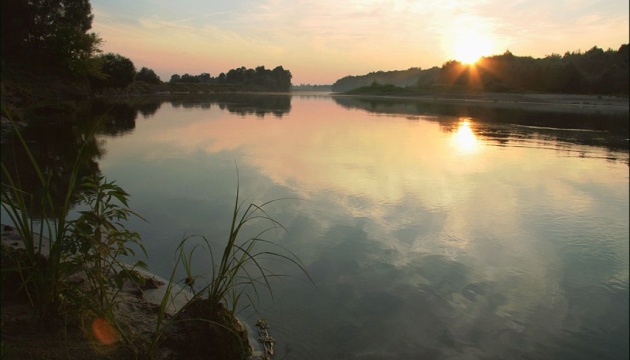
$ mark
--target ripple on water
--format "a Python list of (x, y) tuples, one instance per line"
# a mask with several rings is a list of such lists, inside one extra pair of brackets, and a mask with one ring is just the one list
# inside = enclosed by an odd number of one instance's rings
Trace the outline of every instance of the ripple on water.
[(561, 349), (578, 349), (582, 354), (580, 358), (627, 358), (628, 348), (628, 288), (613, 281), (607, 283), (593, 284), (572, 290), (568, 297), (569, 305), (569, 312), (564, 322), (553, 330), (557, 336), (557, 342)]

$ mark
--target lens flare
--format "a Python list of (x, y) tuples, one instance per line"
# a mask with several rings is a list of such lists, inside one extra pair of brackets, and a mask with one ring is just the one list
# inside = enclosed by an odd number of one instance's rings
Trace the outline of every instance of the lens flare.
[(117, 340), (116, 332), (110, 324), (105, 319), (101, 318), (95, 318), (92, 324), (92, 331), (97, 340), (102, 344), (106, 345), (110, 345), (114, 344)]

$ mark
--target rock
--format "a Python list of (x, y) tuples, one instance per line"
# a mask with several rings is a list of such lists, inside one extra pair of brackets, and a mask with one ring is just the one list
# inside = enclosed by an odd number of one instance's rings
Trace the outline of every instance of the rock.
[(194, 299), (181, 312), (176, 315), (166, 332), (164, 344), (168, 348), (181, 355), (180, 359), (248, 359), (252, 353), (252, 349), (249, 344), (247, 331), (230, 310), (226, 309), (221, 303), (213, 304), (209, 299)]
[(150, 278), (146, 278), (146, 280), (143, 286), (142, 287), (143, 290), (152, 289), (156, 289), (161, 286), (165, 284), (164, 283), (160, 281), (155, 279), (156, 278), (148, 277)]

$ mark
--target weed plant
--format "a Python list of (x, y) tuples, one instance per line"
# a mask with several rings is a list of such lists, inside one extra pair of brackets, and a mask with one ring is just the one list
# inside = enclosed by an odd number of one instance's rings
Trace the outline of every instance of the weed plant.
[[(136, 270), (147, 266), (142, 260), (126, 266), (120, 257), (136, 256), (136, 248), (146, 255), (138, 234), (125, 229), (124, 222), (131, 216), (141, 217), (128, 207), (128, 195), (121, 187), (99, 175), (78, 180), (80, 157), (75, 161), (62, 202), (54, 201), (52, 195), (53, 185), (51, 172), (43, 171), (14, 122), (10, 121), (16, 137), (26, 153), (43, 191), (36, 196), (24, 190), (19, 177), (2, 163), (1, 203), (23, 241), (24, 249), (18, 262), (13, 260), (11, 268), (2, 267), (2, 276), (11, 273), (19, 278), (19, 291), (23, 292), (38, 312), (40, 320), (47, 320), (59, 314), (63, 305), (68, 305), (76, 312), (104, 318), (114, 326), (126, 344), (134, 347), (137, 355), (149, 357), (154, 356), (165, 340), (180, 330), (191, 332), (198, 343), (194, 345), (204, 350), (210, 344), (229, 343), (240, 354), (247, 354), (249, 349), (245, 332), (235, 319), (233, 313), (243, 307), (243, 295), (248, 299), (245, 307), (257, 306), (262, 288), (274, 298), (270, 279), (280, 276), (266, 267), (265, 262), (270, 258), (278, 258), (296, 265), (310, 279), (300, 260), (286, 248), (265, 238), (269, 232), (287, 230), (267, 213), (265, 207), (282, 199), (265, 202), (261, 205), (248, 204), (240, 199), (240, 185), (238, 181), (228, 236), (222, 252), (215, 255), (208, 239), (202, 236), (184, 236), (176, 249), (176, 260), (162, 299), (156, 310), (157, 316), (154, 330), (148, 338), (130, 338), (115, 317), (119, 295), (128, 281), (142, 284), (144, 279)], [(193, 254), (204, 248), (211, 271), (207, 276), (192, 274)], [(78, 198), (86, 207), (74, 221), (67, 218), (71, 204)], [(244, 239), (243, 230), (247, 227), (261, 225), (261, 230), (251, 237)], [(186, 303), (172, 313), (174, 301), (184, 296)], [(186, 277), (178, 282), (175, 276), (182, 267)], [(41, 209), (41, 219), (31, 215), (34, 207)], [(218, 334), (224, 338), (207, 339)], [(199, 284), (199, 279), (207, 279), (205, 284)]]
[[(69, 225), (67, 216), (71, 201), (77, 187), (77, 177), (79, 166), (79, 160), (76, 161), (71, 171), (69, 182), (61, 203), (54, 201), (52, 194), (52, 174), (44, 172), (33, 155), (15, 123), (9, 117), (14, 135), (21, 144), (35, 172), (38, 184), (42, 188), (41, 196), (36, 197), (24, 191), (19, 174), (15, 177), (3, 161), (2, 172), (1, 203), (23, 241), (24, 250), (19, 261), (14, 261), (15, 267), (1, 270), (5, 272), (14, 272), (20, 277), (21, 285), (18, 290), (26, 295), (31, 305), (37, 309), (40, 319), (45, 320), (58, 313), (61, 303), (61, 295), (65, 284), (64, 280), (72, 273), (71, 265), (65, 262), (64, 243), (67, 237)], [(41, 218), (36, 219), (30, 214), (35, 207), (41, 208)]]
[[(210, 352), (219, 351), (211, 348), (217, 341), (238, 354), (248, 354), (249, 349), (244, 329), (229, 321), (225, 321), (224, 314), (231, 314), (248, 307), (257, 305), (260, 299), (261, 290), (266, 290), (273, 299), (271, 279), (279, 276), (264, 265), (269, 258), (277, 258), (294, 264), (312, 281), (298, 257), (286, 248), (264, 237), (267, 233), (286, 229), (266, 212), (265, 207), (283, 199), (272, 200), (259, 205), (240, 201), (240, 185), (237, 179), (237, 188), (228, 236), (219, 259), (215, 258), (210, 241), (205, 236), (185, 236), (180, 242), (176, 251), (176, 260), (167, 285), (165, 294), (157, 310), (157, 318), (156, 327), (152, 337), (146, 344), (146, 354), (154, 354), (163, 342), (168, 342), (173, 333), (188, 333), (185, 352), (191, 349)], [(202, 251), (207, 257), (200, 258), (211, 265), (210, 274), (194, 274), (192, 270), (192, 260), (196, 251)], [(187, 303), (173, 314), (168, 315), (168, 310), (175, 298), (181, 295), (189, 289)], [(254, 236), (244, 239), (241, 232), (249, 225), (258, 226), (262, 229)], [(177, 272), (186, 274), (183, 280), (176, 281)], [(265, 250), (261, 247), (274, 249), (278, 251)], [(206, 284), (198, 284), (204, 279)]]
[(147, 266), (143, 261), (137, 260), (131, 265), (123, 264), (121, 257), (136, 256), (136, 247), (146, 256), (146, 251), (141, 243), (139, 234), (125, 228), (123, 222), (131, 216), (142, 218), (128, 207), (128, 195), (121, 187), (99, 175), (95, 175), (85, 180), (82, 184), (80, 195), (81, 202), (89, 208), (79, 212), (80, 216), (69, 223), (69, 236), (64, 245), (64, 253), (68, 256), (67, 260), (76, 274), (85, 282), (84, 286), (70, 288), (68, 292), (74, 301), (93, 314), (107, 318), (109, 322), (118, 328), (119, 335), (126, 339), (126, 332), (121, 329), (114, 315), (119, 302), (119, 296), (127, 282), (141, 284), (146, 280), (136, 271), (139, 267), (146, 270)]
[[(137, 261), (130, 267), (120, 261), (122, 256), (135, 256), (135, 247), (145, 253), (138, 234), (125, 229), (123, 222), (131, 216), (139, 216), (128, 207), (128, 194), (113, 182), (108, 182), (104, 177), (96, 175), (80, 180), (78, 176), (82, 151), (73, 166), (62, 202), (57, 201), (53, 195), (52, 171), (45, 171), (34, 156), (15, 123), (10, 120), (14, 135), (27, 155), (42, 190), (35, 195), (24, 190), (18, 171), (11, 171), (2, 161), (2, 177), (1, 200), (2, 206), (22, 239), (24, 250), (11, 253), (20, 259), (12, 259), (10, 267), (2, 267), (3, 278), (12, 275), (20, 280), (17, 291), (25, 294), (30, 304), (37, 309), (41, 321), (50, 320), (60, 314), (63, 305), (69, 305), (75, 312), (79, 310), (108, 319), (110, 323), (119, 328), (114, 315), (118, 297), (126, 281), (140, 282), (144, 281), (134, 269), (147, 266), (141, 261)], [(79, 218), (71, 221), (67, 218), (71, 205), (77, 199), (86, 205), (87, 210), (79, 212)], [(32, 216), (34, 208), (41, 209), (41, 217)], [(125, 332), (119, 331), (124, 338)]]

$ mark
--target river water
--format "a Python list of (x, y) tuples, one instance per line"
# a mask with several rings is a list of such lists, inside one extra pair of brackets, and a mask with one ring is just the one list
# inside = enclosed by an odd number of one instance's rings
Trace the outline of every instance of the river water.
[[(312, 280), (288, 261), (262, 260), (263, 265), (283, 276), (272, 280), (273, 298), (261, 288), (257, 312), (247, 309), (238, 314), (252, 325), (262, 316), (270, 325), (278, 359), (627, 359), (629, 354), (628, 287), (629, 259), (629, 174), (627, 112), (619, 120), (606, 114), (579, 115), (554, 112), (426, 105), (411, 101), (364, 99), (325, 96), (243, 95), (128, 104), (132, 115), (110, 115), (110, 127), (99, 135), (100, 158), (96, 160), (101, 172), (131, 194), (130, 206), (148, 221), (131, 221), (127, 227), (140, 232), (148, 254), (149, 270), (168, 278), (173, 265), (175, 248), (185, 235), (204, 235), (219, 253), (228, 233), (238, 182), (240, 199), (246, 204), (282, 199), (264, 206), (269, 216), (284, 226), (263, 235), (298, 256)], [(210, 261), (198, 255), (192, 268), (198, 272), (208, 271)], [(269, 224), (255, 222), (244, 229), (244, 235), (257, 233)]]

